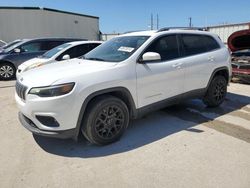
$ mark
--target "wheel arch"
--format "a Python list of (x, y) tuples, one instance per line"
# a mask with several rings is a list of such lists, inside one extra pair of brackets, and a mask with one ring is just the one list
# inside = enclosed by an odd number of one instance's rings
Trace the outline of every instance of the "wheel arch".
[(14, 63), (8, 60), (0, 60), (0, 66), (2, 63), (6, 63), (11, 65), (16, 69), (17, 69)]
[(137, 112), (136, 108), (135, 103), (132, 96), (130, 92), (127, 88), (123, 87), (114, 87), (116, 88), (111, 88), (98, 91), (95, 92), (89, 95), (84, 101), (81, 107), (80, 114), (79, 112), (76, 128), (76, 134), (74, 139), (77, 140), (78, 138), (81, 127), (81, 125), (84, 119), (86, 110), (92, 101), (98, 97), (105, 95), (110, 95), (118, 98), (122, 100), (127, 106), (129, 110), (130, 116), (131, 119), (135, 119), (137, 116)]
[(228, 67), (224, 66), (225, 67), (220, 67), (215, 69), (212, 74), (207, 85), (206, 90), (207, 90), (211, 82), (215, 76), (220, 75), (225, 77), (228, 83), (229, 83), (230, 80), (229, 75), (229, 71)]

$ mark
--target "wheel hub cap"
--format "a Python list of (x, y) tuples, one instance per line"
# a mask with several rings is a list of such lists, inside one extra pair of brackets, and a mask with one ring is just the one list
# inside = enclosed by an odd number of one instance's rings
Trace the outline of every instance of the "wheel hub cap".
[(13, 76), (14, 72), (13, 68), (11, 66), (5, 65), (1, 67), (0, 68), (0, 73), (1, 77), (8, 78), (12, 76)]

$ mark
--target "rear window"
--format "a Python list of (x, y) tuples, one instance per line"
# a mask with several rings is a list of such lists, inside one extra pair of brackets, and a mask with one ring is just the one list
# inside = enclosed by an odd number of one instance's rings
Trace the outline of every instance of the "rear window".
[(207, 52), (212, 51), (219, 48), (220, 47), (218, 43), (212, 37), (203, 35), (182, 35), (182, 41), (184, 49), (184, 53), (186, 57), (187, 56), (199, 54)]

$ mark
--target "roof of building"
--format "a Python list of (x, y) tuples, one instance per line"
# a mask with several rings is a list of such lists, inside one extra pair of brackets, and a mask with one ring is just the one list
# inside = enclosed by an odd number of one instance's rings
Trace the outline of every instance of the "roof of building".
[(99, 17), (88, 15), (77, 13), (65, 11), (54, 9), (42, 7), (18, 7), (4, 6), (0, 6), (0, 9), (13, 9), (13, 10), (17, 9), (32, 10), (42, 10), (54, 12), (68, 14), (80, 16), (93, 18), (98, 19), (99, 19)]
[(209, 26), (206, 28), (213, 28), (224, 27), (237, 26), (246, 25), (250, 25), (250, 22), (241, 22), (243, 23), (237, 23), (227, 24), (223, 24), (217, 25)]

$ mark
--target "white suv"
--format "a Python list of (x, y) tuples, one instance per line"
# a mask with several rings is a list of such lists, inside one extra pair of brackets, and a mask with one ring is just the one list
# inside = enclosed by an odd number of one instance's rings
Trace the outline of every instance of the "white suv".
[(140, 117), (146, 113), (191, 98), (201, 98), (208, 107), (216, 107), (224, 101), (227, 90), (227, 85), (231, 76), (230, 53), (217, 36), (205, 31), (186, 29), (172, 29), (166, 28), (158, 31), (149, 31), (130, 33), (125, 34), (104, 43), (85, 55), (82, 59), (74, 59), (62, 64), (51, 64), (26, 72), (17, 80), (15, 98), (20, 110), (19, 118), (23, 126), (35, 134), (52, 137), (77, 139), (80, 132), (92, 143), (103, 145), (113, 142), (119, 139), (128, 126), (129, 120)]

